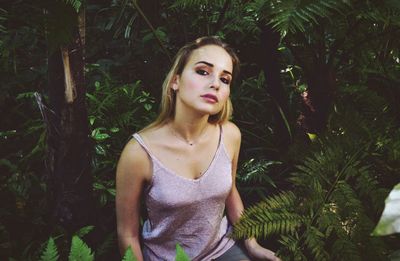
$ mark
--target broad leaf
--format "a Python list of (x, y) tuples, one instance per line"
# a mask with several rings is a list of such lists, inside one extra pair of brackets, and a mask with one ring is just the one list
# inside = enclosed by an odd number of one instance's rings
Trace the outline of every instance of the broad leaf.
[(400, 183), (398, 183), (389, 194), (389, 195), (385, 201), (385, 207), (379, 222), (378, 224), (372, 233), (372, 235), (377, 236), (389, 235), (395, 233), (400, 233)]

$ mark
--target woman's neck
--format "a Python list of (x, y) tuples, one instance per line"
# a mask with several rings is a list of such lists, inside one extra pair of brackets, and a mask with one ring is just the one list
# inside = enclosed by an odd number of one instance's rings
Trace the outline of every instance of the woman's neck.
[(173, 135), (191, 145), (198, 143), (206, 134), (207, 130), (209, 126), (208, 119), (209, 116), (207, 115), (198, 118), (190, 117), (192, 118), (184, 117), (177, 117), (177, 114), (176, 117), (168, 123), (169, 126)]

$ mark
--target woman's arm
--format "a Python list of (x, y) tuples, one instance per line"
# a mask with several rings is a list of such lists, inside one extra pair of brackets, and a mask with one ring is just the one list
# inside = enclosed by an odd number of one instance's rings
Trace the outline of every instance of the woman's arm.
[[(229, 122), (224, 129), (226, 132), (226, 137), (227, 143), (231, 151), (233, 151), (232, 164), (232, 181), (233, 179), (232, 189), (229, 195), (226, 200), (226, 209), (228, 218), (233, 225), (238, 222), (244, 210), (244, 206), (239, 193), (236, 186), (236, 174), (240, 148), (241, 142), (241, 135), (240, 131), (237, 126)], [(263, 247), (258, 244), (255, 238), (249, 238), (244, 241), (245, 246), (250, 256), (259, 260), (277, 260), (281, 260), (275, 256), (275, 253)]]
[(142, 261), (143, 259), (139, 238), (140, 212), (140, 197), (144, 183), (151, 173), (151, 166), (146, 153), (135, 140), (132, 139), (125, 147), (120, 157), (117, 168), (116, 175), (116, 208), (117, 230), (119, 246), (122, 257), (127, 249), (130, 245), (132, 249), (138, 260), (138, 261)]

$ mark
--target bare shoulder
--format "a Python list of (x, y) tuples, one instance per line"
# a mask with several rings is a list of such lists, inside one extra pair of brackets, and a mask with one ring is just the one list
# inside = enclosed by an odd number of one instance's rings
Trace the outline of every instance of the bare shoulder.
[(229, 155), (232, 160), (236, 160), (238, 156), (240, 148), (241, 140), (241, 133), (239, 128), (232, 122), (229, 121), (223, 124), (222, 123), (223, 133), (223, 138), (225, 146)]
[(122, 152), (118, 163), (117, 172), (117, 176), (130, 176), (127, 178), (136, 178), (143, 179), (147, 181), (151, 180), (151, 163), (147, 153), (143, 148), (136, 140), (132, 138), (125, 146)]
[(241, 137), (241, 133), (239, 128), (233, 122), (227, 121), (226, 123), (222, 124), (222, 127), (224, 131), (224, 137), (226, 141), (227, 142), (235, 144), (239, 143), (240, 145)]

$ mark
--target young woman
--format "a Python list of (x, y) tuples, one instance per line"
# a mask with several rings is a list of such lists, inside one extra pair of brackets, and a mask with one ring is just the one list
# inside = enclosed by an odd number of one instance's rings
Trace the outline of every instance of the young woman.
[[(214, 37), (203, 37), (183, 47), (178, 53), (171, 69), (164, 82), (160, 115), (154, 123), (134, 135), (123, 150), (118, 164), (116, 178), (116, 203), (118, 236), (121, 254), (130, 246), (139, 260), (175, 260), (176, 244), (180, 244), (192, 260), (225, 260), (234, 261), (255, 259), (260, 260), (279, 260), (273, 252), (260, 246), (253, 238), (244, 241), (244, 247), (230, 237), (231, 225), (238, 221), (244, 208), (235, 183), (237, 165), (241, 140), (240, 130), (234, 124), (228, 121), (233, 111), (229, 97), (231, 83), (238, 70), (239, 62), (237, 56), (225, 43)], [(144, 197), (148, 213), (148, 218), (143, 225), (142, 236), (139, 235), (141, 194)], [(226, 209), (227, 218), (223, 216)]]

